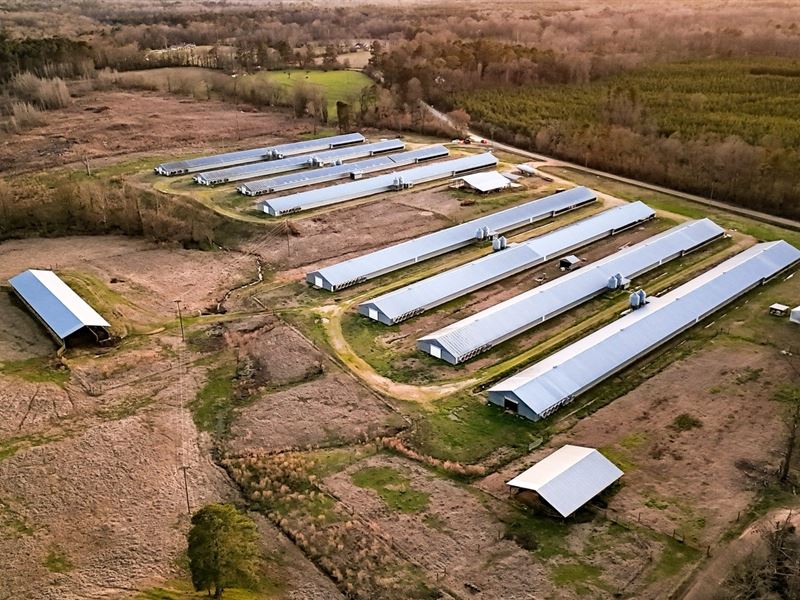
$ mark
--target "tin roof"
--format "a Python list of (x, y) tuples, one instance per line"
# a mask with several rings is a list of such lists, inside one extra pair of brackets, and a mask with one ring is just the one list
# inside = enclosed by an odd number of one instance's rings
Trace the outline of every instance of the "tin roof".
[(84, 327), (110, 327), (109, 323), (103, 318), (52, 271), (38, 270), (28, 270), (11, 278), (9, 282), (14, 290), (61, 340)]

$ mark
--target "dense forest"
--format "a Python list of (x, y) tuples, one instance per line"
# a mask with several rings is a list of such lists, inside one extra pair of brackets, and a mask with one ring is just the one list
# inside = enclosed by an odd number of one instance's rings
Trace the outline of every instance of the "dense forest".
[(584, 85), (542, 85), (510, 89), (498, 87), (454, 94), (452, 102), (467, 109), (475, 126), (497, 139), (592, 166), (739, 203), (765, 211), (796, 217), (800, 216), (800, 114), (800, 61), (759, 59), (680, 63), (648, 68)]
[(0, 82), (8, 81), (14, 75), (27, 71), (39, 76), (62, 76), (71, 77), (85, 75), (93, 71), (92, 50), (86, 42), (57, 37), (11, 39), (5, 31), (0, 30)]

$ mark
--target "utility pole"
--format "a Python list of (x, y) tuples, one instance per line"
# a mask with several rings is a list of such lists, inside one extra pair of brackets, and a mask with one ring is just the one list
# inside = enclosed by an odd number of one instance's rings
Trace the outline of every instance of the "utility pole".
[(174, 302), (176, 303), (179, 320), (181, 333), (181, 337), (183, 342), (185, 342), (185, 335), (184, 326), (182, 318), (181, 300), (175, 300)]
[(187, 472), (190, 467), (186, 465), (180, 467), (183, 472), (184, 483), (185, 497), (187, 510), (187, 514), (191, 516), (191, 508), (189, 495), (188, 488), (188, 481)]

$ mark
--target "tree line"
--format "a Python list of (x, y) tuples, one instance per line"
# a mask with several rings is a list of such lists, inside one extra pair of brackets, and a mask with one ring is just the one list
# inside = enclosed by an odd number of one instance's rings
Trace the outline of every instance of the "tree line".
[(76, 181), (66, 177), (46, 182), (36, 177), (18, 177), (12, 182), (0, 180), (0, 240), (34, 236), (54, 236), (96, 234), (114, 234), (141, 235), (157, 240), (177, 242), (187, 247), (207, 248), (216, 243), (225, 246), (233, 246), (245, 237), (265, 230), (221, 217), (209, 209), (200, 207), (188, 199), (169, 197), (128, 185), (117, 179), (107, 182), (92, 178), (78, 177)]
[(88, 43), (59, 37), (11, 39), (5, 31), (0, 30), (0, 83), (6, 82), (16, 74), (27, 72), (43, 77), (67, 77), (82, 76), (94, 70), (92, 51)]
[[(800, 56), (800, 23), (794, 3), (767, 0), (719, 5), (695, 2), (678, 11), (643, 0), (610, 4), (599, 11), (595, 5), (556, 7), (522, 3), (500, 7), (469, 3), (426, 5), (382, 5), (380, 12), (355, 5), (329, 7), (317, 4), (280, 4), (263, 7), (232, 3), (201, 7), (189, 2), (104, 3), (64, 0), (60, 7), (64, 17), (56, 23), (60, 33), (72, 19), (76, 38), (90, 43), (106, 61), (99, 64), (120, 70), (138, 53), (185, 45), (242, 49), (242, 58), (252, 59), (253, 48), (262, 48), (259, 62), (265, 69), (275, 57), (290, 65), (309, 43), (319, 48), (380, 40), (386, 48), (419, 57), (432, 46), (459, 42), (489, 41), (553, 54), (572, 82), (585, 82), (656, 61), (670, 61), (719, 56)], [(507, 69), (510, 60), (479, 56), (479, 62), (504, 64), (502, 76), (537, 82), (542, 56), (532, 58), (532, 75), (523, 68)], [(10, 11), (3, 13), (7, 29), (30, 31), (29, 13)], [(450, 61), (448, 67), (454, 71), (470, 70), (469, 65), (459, 66)], [(525, 51), (503, 48), (501, 52), (511, 52), (524, 59)], [(47, 3), (29, 3), (44, 12)], [(479, 50), (493, 52), (491, 44)], [(448, 60), (459, 53), (439, 57)], [(153, 60), (165, 67), (161, 57)]]

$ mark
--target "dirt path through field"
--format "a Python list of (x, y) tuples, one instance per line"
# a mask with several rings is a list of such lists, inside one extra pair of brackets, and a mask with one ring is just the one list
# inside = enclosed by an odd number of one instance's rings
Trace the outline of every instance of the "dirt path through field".
[(330, 343), (339, 358), (350, 370), (371, 387), (382, 393), (395, 398), (420, 402), (426, 402), (445, 397), (476, 385), (479, 381), (473, 378), (448, 384), (429, 386), (418, 386), (396, 382), (379, 374), (363, 359), (354, 352), (346, 340), (342, 332), (341, 319), (344, 313), (351, 305), (329, 305), (322, 307), (317, 311), (325, 318), (325, 329)]

